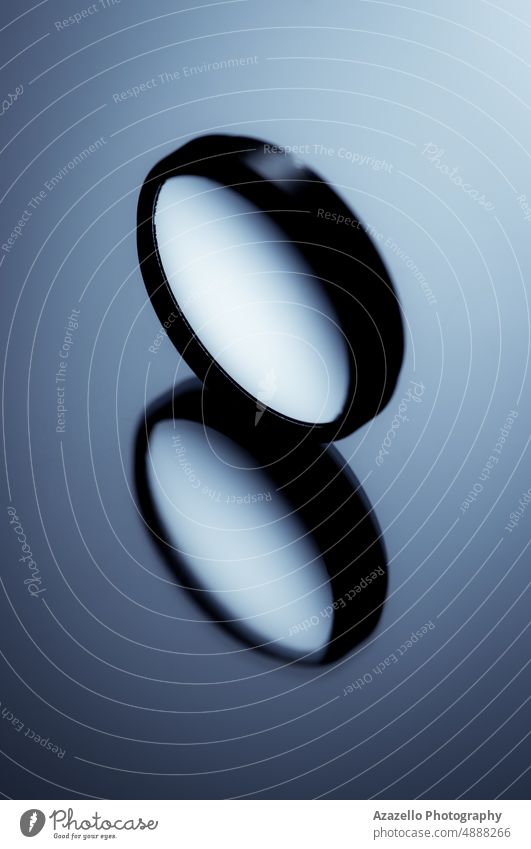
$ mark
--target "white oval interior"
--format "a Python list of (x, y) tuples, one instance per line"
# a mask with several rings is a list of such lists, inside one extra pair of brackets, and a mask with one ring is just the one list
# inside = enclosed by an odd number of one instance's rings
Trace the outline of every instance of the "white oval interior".
[(349, 382), (348, 349), (333, 306), (320, 281), (313, 277), (300, 252), (269, 217), (235, 191), (208, 178), (185, 175), (168, 179), (160, 189), (154, 219), (158, 251), (170, 286), (193, 331), (211, 355), (234, 380), (260, 402), (289, 417), (312, 424), (332, 422), (342, 414), (348, 400)]

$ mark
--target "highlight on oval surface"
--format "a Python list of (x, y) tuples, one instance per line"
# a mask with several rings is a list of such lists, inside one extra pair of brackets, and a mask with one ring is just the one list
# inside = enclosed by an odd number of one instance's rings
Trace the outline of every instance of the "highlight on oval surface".
[(192, 329), (212, 357), (243, 389), (281, 414), (310, 424), (332, 422), (340, 416), (348, 400), (350, 373), (347, 345), (334, 306), (302, 254), (273, 220), (241, 194), (206, 177), (185, 175), (168, 178), (161, 187), (156, 203), (154, 225), (159, 255), (172, 292)]

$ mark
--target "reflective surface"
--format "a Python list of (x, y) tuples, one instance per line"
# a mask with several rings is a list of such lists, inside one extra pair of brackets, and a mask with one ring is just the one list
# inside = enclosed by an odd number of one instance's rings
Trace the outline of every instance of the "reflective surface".
[(210, 354), (233, 379), (258, 401), (284, 415), (303, 422), (319, 424), (333, 421), (341, 415), (347, 402), (350, 377), (347, 345), (338, 324), (338, 317), (320, 281), (315, 279), (301, 254), (272, 219), (235, 191), (205, 177), (184, 175), (170, 178), (162, 185), (157, 201), (154, 220), (158, 252), (174, 296), (192, 328)]
[(292, 627), (315, 615), (333, 601), (327, 573), (316, 543), (280, 492), (272, 490), (272, 482), (265, 471), (252, 468), (252, 458), (231, 440), (216, 431), (197, 422), (164, 420), (154, 425), (150, 441), (149, 485), (168, 540), (179, 553), (196, 587), (215, 595), (221, 613), (240, 627), (258, 644), (277, 642), (277, 649), (295, 657), (324, 650), (331, 636), (331, 619), (321, 619), (317, 627), (296, 630), (290, 637)]
[(289, 659), (319, 662), (337, 657), (369, 633), (380, 615), (387, 584), (385, 557), (378, 528), (359, 484), (343, 465), (336, 451), (313, 442), (288, 448), (272, 436), (267, 445), (257, 438), (255, 429), (245, 433), (219, 409), (215, 396), (207, 396), (193, 380), (173, 398), (161, 400), (139, 429), (137, 482), (139, 486), (142, 513), (179, 580), (209, 612), (213, 621), (222, 623), (247, 642)]
[[(128, 0), (56, 34), (53, 21), (91, 4), (2, 3), (2, 27), (32, 5), (33, 10), (0, 32), (6, 69), (5, 92), (49, 69), (3, 116), (6, 149), (2, 174), (4, 243), (34, 194), (101, 133), (107, 143), (72, 171), (39, 203), (3, 263), (2, 340), (5, 356), (3, 473), (47, 592), (31, 599), (23, 582), (27, 569), (5, 508), (0, 530), (3, 559), (1, 603), (2, 703), (36, 732), (67, 749), (62, 760), (3, 721), (2, 792), (30, 804), (91, 794), (99, 799), (220, 799), (247, 794), (254, 799), (335, 799), (428, 800), (529, 798), (529, 678), (529, 551), (531, 503), (512, 533), (504, 529), (530, 485), (531, 366), (528, 362), (531, 230), (517, 197), (529, 191), (530, 2), (473, 4), (313, 2), (190, 4)], [(130, 456), (143, 412), (184, 370), (171, 340), (165, 338), (155, 355), (148, 347), (160, 330), (135, 263), (131, 234), (137, 203), (136, 188), (155, 159), (188, 139), (221, 126), (285, 144), (319, 143), (336, 152), (304, 157), (383, 238), (379, 244), (407, 316), (408, 346), (396, 395), (376, 420), (339, 443), (372, 500), (388, 546), (390, 586), (381, 622), (353, 658), (328, 667), (280, 666), (275, 656), (248, 650), (223, 627), (205, 624), (191, 594), (180, 589), (131, 500)], [(256, 65), (193, 75), (114, 104), (111, 94), (167, 71), (252, 54), (259, 56)], [(72, 307), (82, 309), (65, 380), (66, 433), (56, 434), (54, 376), (65, 320)], [(369, 685), (343, 698), (343, 687), (375, 668), (429, 619), (437, 626)], [(492, 453), (509, 412), (519, 413), (483, 491), (465, 514), (459, 509)], [(381, 468), (374, 463), (412, 378), (426, 386), (420, 405), (411, 401)], [(490, 213), (459, 187), (459, 177), (496, 204)], [(446, 150), (440, 161), (421, 151), (429, 141)], [(141, 801), (127, 806), (132, 815), (149, 813)], [(294, 52), (305, 59), (265, 61)], [(343, 159), (344, 150), (356, 152), (357, 161)], [(189, 43), (158, 50), (176, 39)]]

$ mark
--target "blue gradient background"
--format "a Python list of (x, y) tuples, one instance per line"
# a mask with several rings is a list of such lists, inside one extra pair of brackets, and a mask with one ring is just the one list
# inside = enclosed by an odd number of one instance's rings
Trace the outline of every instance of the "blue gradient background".
[[(2, 792), (7, 797), (215, 798), (245, 796), (267, 798), (525, 798), (529, 792), (528, 580), (530, 509), (510, 534), (504, 527), (529, 486), (529, 287), (531, 227), (516, 199), (530, 194), (531, 12), (524, 2), (413, 3), (299, 0), (202, 4), (124, 0), (58, 32), (54, 22), (91, 4), (44, 1), (34, 8), (19, 2), (2, 8), (3, 97), (22, 82), (24, 95), (2, 116), (2, 244), (31, 199), (74, 155), (102, 136), (106, 143), (62, 179), (33, 213), (9, 254), (2, 250), (3, 444), (3, 503), (15, 505), (47, 590), (38, 600), (27, 593), (18, 545), (4, 507), (0, 598), (1, 706), (66, 750), (62, 761), (1, 720)], [(383, 235), (381, 248), (402, 302), (407, 328), (406, 359), (394, 399), (374, 421), (338, 444), (373, 503), (389, 552), (390, 593), (381, 621), (370, 639), (338, 664), (314, 669), (288, 665), (248, 648), (206, 618), (186, 593), (175, 587), (136, 510), (133, 483), (133, 437), (144, 406), (190, 373), (166, 339), (155, 356), (148, 350), (159, 329), (138, 268), (134, 228), (138, 189), (157, 160), (196, 134), (212, 131), (254, 135), (279, 144), (310, 146), (301, 158), (329, 180), (366, 223)], [(74, 307), (82, 311), (68, 362), (66, 432), (56, 433), (55, 375), (66, 319)], [(254, 64), (181, 78), (115, 104), (113, 94), (185, 66), (253, 56)], [(367, 673), (430, 619), (436, 627), (384, 673), (347, 697), (342, 688)], [(484, 490), (465, 514), (459, 507), (477, 480), (511, 409), (519, 413)], [(374, 460), (412, 379), (425, 385), (421, 404), (411, 404), (381, 467)], [(490, 212), (461, 190), (421, 152), (428, 142), (444, 149), (442, 160), (495, 205)], [(390, 164), (380, 171), (338, 156), (340, 147)], [(400, 250), (423, 273), (436, 301), (430, 304)], [(313, 146), (322, 144), (336, 153), (316, 154)]]

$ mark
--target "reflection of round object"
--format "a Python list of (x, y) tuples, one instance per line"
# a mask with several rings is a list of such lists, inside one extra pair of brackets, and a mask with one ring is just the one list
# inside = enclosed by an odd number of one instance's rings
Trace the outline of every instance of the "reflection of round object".
[(390, 279), (366, 231), (329, 185), (287, 153), (255, 139), (224, 136), (205, 136), (194, 140), (159, 163), (148, 175), (141, 191), (138, 209), (138, 249), (145, 283), (158, 315), (181, 354), (210, 389), (218, 390), (250, 424), (259, 405), (265, 423), (318, 429), (322, 439), (333, 440), (366, 422), (385, 405), (395, 386), (403, 355), (403, 331), (399, 307)]
[(246, 640), (288, 658), (313, 662), (334, 659), (367, 635), (377, 621), (386, 592), (387, 578), (385, 557), (378, 529), (359, 485), (334, 449), (305, 441), (295, 448), (284, 445), (282, 435), (263, 443), (254, 429), (245, 431), (220, 409), (219, 400), (201, 391), (195, 381), (174, 398), (159, 403), (141, 424), (137, 446), (137, 480), (142, 512), (176, 574), (213, 616)]

